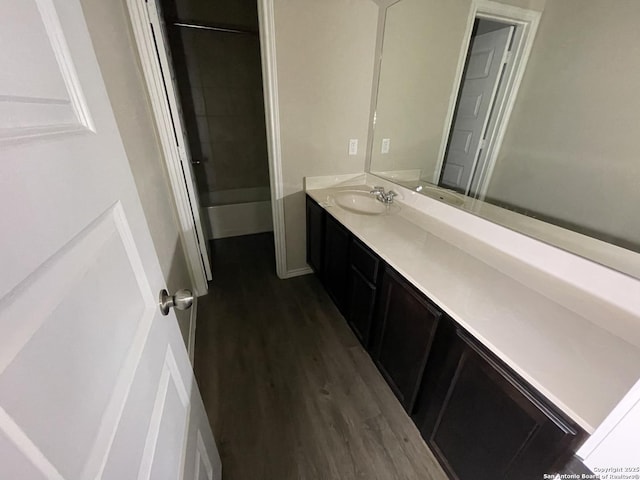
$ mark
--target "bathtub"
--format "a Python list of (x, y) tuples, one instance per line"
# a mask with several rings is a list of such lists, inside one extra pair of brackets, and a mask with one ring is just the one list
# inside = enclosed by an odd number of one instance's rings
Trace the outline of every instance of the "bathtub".
[(204, 216), (209, 221), (209, 238), (214, 239), (273, 231), (272, 213), (269, 187), (257, 187), (253, 188), (244, 188), (205, 193), (200, 196), (201, 206)]

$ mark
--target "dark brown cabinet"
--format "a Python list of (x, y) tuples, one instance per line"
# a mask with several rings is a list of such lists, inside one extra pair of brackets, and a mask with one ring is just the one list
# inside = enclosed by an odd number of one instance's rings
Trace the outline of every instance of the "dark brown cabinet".
[(340, 311), (345, 315), (347, 310), (348, 290), (349, 254), (350, 232), (330, 215), (326, 215), (325, 225), (324, 246), (323, 277), (324, 284), (327, 291)]
[(416, 406), (419, 411), (425, 404), (423, 415), (414, 416), (414, 420), (421, 417), (423, 421), (418, 426), (424, 438), (451, 478), (462, 480), (512, 479), (517, 480), (537, 479), (563, 465), (584, 435), (579, 427), (565, 418), (536, 394), (534, 390), (461, 329), (457, 329), (449, 348), (448, 358), (442, 366), (441, 388), (430, 397), (420, 395), (423, 405)]
[(385, 271), (376, 321), (377, 327), (373, 357), (383, 375), (406, 410), (411, 413), (427, 361), (436, 329), (443, 313), (433, 305), (419, 292), (394, 270), (388, 267)]
[(377, 255), (357, 239), (353, 237), (350, 249), (350, 260), (349, 287), (348, 291), (349, 297), (347, 313), (347, 320), (354, 332), (365, 348), (369, 349), (371, 332), (373, 324), (378, 288), (380, 281), (383, 262)]
[(307, 229), (306, 234), (307, 258), (307, 262), (316, 273), (322, 278), (323, 253), (324, 249), (324, 218), (325, 213), (323, 208), (307, 196), (306, 199), (306, 213)]
[(307, 196), (307, 256), (309, 264), (320, 276), (326, 289), (408, 413), (450, 478), (458, 480), (516, 480), (539, 479), (545, 474), (560, 470), (586, 436), (583, 430), (559, 411), (399, 274), (314, 201)]

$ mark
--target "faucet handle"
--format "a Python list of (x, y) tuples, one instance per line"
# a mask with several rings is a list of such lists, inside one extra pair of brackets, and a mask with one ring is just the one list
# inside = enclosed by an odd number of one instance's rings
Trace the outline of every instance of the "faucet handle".
[(369, 192), (372, 194), (384, 193), (384, 187), (380, 186), (374, 186), (372, 190)]
[(398, 194), (392, 190), (391, 190), (386, 193), (388, 194), (386, 194), (388, 198), (393, 198), (397, 196)]

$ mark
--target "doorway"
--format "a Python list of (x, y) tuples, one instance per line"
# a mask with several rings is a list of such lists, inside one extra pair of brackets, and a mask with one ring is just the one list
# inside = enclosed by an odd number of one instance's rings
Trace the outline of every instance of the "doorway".
[(440, 161), (434, 174), (434, 184), (483, 200), (486, 194), (498, 153), (524, 72), (540, 18), (540, 12), (480, 0), (469, 16), (466, 42), (459, 61), (457, 81), (454, 92), (440, 153)]
[(264, 104), (257, 3), (251, 0), (231, 0), (212, 2), (204, 0), (161, 0), (162, 14), (182, 108), (182, 114), (195, 177), (204, 219), (209, 225), (209, 239), (258, 233), (273, 230)]

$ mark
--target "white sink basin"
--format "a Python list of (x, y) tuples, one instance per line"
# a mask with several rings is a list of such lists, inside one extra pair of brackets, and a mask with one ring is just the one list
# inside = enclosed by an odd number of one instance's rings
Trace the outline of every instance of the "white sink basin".
[(452, 205), (460, 206), (465, 203), (465, 198), (460, 194), (454, 191), (450, 191), (440, 188), (428, 186), (422, 186), (422, 188), (419, 187), (414, 190), (418, 191), (418, 192), (431, 197), (437, 199), (441, 200)]
[(356, 190), (339, 191), (333, 195), (336, 205), (350, 212), (367, 215), (380, 215), (388, 212), (389, 208), (370, 194), (368, 192)]

